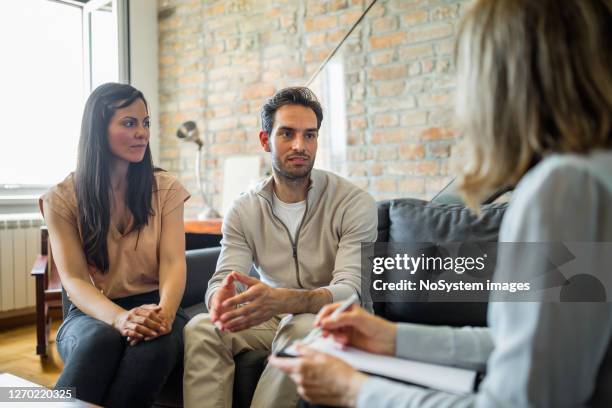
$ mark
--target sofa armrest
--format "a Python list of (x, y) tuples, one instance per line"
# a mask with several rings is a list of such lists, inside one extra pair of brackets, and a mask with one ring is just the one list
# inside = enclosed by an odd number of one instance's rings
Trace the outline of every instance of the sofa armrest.
[(204, 302), (204, 298), (208, 283), (212, 276), (215, 270), (218, 257), (220, 253), (221, 247), (215, 247), (211, 248), (199, 249), (186, 251), (187, 276), (185, 292), (181, 303), (181, 307), (186, 308)]

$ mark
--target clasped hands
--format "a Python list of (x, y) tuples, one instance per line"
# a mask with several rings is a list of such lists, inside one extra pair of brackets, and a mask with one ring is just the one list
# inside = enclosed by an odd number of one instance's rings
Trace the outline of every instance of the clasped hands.
[[(210, 303), (210, 316), (212, 321), (223, 331), (237, 332), (260, 324), (283, 312), (286, 297), (285, 290), (273, 288), (257, 279), (238, 272), (234, 271), (225, 277), (220, 288), (214, 293)], [(234, 282), (239, 282), (247, 286), (247, 290), (237, 295)]]
[(113, 322), (113, 327), (119, 331), (124, 336), (126, 336), (130, 345), (134, 346), (142, 341), (148, 341), (171, 332), (175, 314), (166, 312), (161, 305), (154, 304), (145, 304), (122, 312), (117, 315)]
[[(328, 354), (320, 352), (306, 346), (298, 346), (298, 351), (301, 355), (296, 358), (282, 358), (273, 356), (269, 357), (269, 363), (288, 374), (296, 384), (298, 393), (306, 400), (312, 403), (326, 405), (355, 406), (362, 384), (367, 380), (368, 376), (356, 370), (341, 360)], [(381, 355), (395, 355), (396, 345), (396, 325), (381, 318), (367, 312), (359, 306), (353, 305), (346, 311), (335, 317), (330, 316), (342, 303), (335, 303), (323, 307), (317, 316), (314, 325), (322, 329), (324, 338), (330, 336), (342, 347), (350, 346)]]

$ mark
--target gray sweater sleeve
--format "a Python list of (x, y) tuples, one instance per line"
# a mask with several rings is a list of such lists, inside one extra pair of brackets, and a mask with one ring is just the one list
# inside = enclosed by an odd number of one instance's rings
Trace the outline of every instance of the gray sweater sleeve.
[(396, 353), (398, 357), (435, 364), (471, 369), (481, 372), (485, 371), (486, 363), (493, 349), (493, 343), (489, 328), (475, 327), (454, 328), (405, 323), (397, 325), (397, 348)]
[[(215, 272), (209, 282), (205, 297), (205, 305), (209, 308), (211, 298), (214, 293), (221, 285), (224, 278), (233, 271), (241, 272), (248, 275), (253, 263), (253, 255), (245, 237), (242, 223), (238, 212), (239, 200), (235, 200), (223, 220), (222, 229), (221, 251), (216, 266)], [(241, 283), (235, 282), (237, 292), (242, 292), (245, 288)]]
[(336, 255), (332, 279), (329, 285), (324, 288), (331, 291), (333, 302), (341, 301), (348, 298), (354, 293), (361, 294), (361, 242), (376, 242), (377, 234), (377, 209), (374, 199), (367, 193), (360, 191), (346, 204), (346, 208), (342, 216), (341, 231), (341, 236)]
[[(612, 303), (493, 302), (489, 306), (491, 332), (495, 347), (487, 364), (487, 375), (477, 393), (461, 396), (402, 384), (378, 378), (369, 378), (360, 391), (357, 406), (362, 407), (524, 407), (570, 407), (587, 405), (597, 384), (598, 376), (611, 374), (601, 372), (602, 361), (612, 337)], [(571, 168), (552, 169), (548, 166), (531, 175), (515, 192), (511, 206), (503, 222), (499, 241), (515, 242), (586, 241), (611, 240), (610, 193), (596, 180), (584, 172)], [(450, 332), (443, 328), (439, 334), (417, 327), (404, 327), (398, 333), (398, 354), (404, 357), (414, 357), (417, 352), (437, 353), (423, 342), (428, 340), (445, 353), (453, 349)], [(539, 273), (540, 262), (532, 262), (528, 259), (515, 259), (498, 266), (495, 279), (502, 280), (514, 275), (517, 267), (525, 268), (534, 276)], [(436, 358), (441, 362), (454, 360), (452, 354)], [(598, 215), (606, 226), (595, 221)], [(474, 342), (472, 352), (478, 353), (479, 346), (474, 347)], [(414, 343), (415, 348), (410, 352), (409, 343)]]

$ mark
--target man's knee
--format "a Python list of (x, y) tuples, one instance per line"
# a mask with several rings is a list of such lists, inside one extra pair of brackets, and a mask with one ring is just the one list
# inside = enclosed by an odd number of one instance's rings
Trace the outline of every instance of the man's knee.
[(299, 314), (287, 316), (281, 321), (279, 329), (273, 343), (272, 351), (277, 351), (277, 347), (285, 347), (289, 341), (301, 339), (307, 335), (312, 329), (316, 314), (304, 313), (303, 314)]
[(203, 313), (195, 316), (185, 325), (183, 333), (184, 333), (184, 341), (187, 350), (192, 346), (197, 344), (201, 346), (222, 346), (224, 343), (223, 338), (223, 334), (217, 329), (207, 313)]

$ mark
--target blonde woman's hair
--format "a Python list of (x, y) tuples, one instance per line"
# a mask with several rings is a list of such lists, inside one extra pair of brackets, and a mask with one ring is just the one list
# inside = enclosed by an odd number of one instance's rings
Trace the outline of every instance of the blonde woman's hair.
[(612, 147), (611, 123), (612, 119), (612, 0), (477, 0), (462, 21), (456, 48), (457, 78), (456, 116), (458, 129), (464, 134), (468, 158), (461, 177), (460, 188), (468, 204), (476, 208), (483, 198), (493, 190), (515, 185), (528, 170), (544, 156), (550, 153), (586, 153), (594, 149)]

